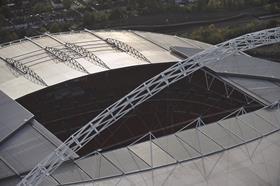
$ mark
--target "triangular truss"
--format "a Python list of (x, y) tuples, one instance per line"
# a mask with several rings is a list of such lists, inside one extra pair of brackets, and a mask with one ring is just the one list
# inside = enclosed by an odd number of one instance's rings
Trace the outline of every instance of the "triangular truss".
[(19, 61), (16, 60), (12, 58), (7, 58), (5, 59), (1, 57), (2, 60), (5, 61), (8, 66), (13, 70), (20, 75), (22, 75), (27, 79), (35, 83), (45, 86), (47, 86), (47, 83), (35, 72), (30, 68), (24, 64)]

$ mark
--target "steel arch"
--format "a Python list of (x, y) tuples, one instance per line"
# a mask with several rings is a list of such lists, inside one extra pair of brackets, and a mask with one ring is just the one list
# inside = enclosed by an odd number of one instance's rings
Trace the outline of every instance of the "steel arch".
[(43, 160), (22, 179), (18, 186), (37, 185), (42, 181), (44, 177), (49, 175), (65, 161), (71, 157), (72, 153), (79, 150), (96, 136), (138, 105), (151, 97), (170, 85), (198, 70), (207, 64), (219, 61), (230, 55), (258, 47), (275, 43), (280, 42), (280, 27), (264, 30), (244, 35), (217, 45), (203, 51), (183, 61), (177, 63), (142, 84), (122, 98), (110, 106), (72, 135), (60, 146), (52, 153)]

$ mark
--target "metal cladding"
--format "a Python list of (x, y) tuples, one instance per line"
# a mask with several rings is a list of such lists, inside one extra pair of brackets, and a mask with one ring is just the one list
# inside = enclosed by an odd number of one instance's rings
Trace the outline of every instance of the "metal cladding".
[(0, 143), (25, 124), (27, 122), (33, 119), (34, 115), (33, 114), (29, 112), (2, 92), (0, 90), (0, 101), (1, 99), (0, 108), (0, 116), (1, 120), (0, 133)]
[[(42, 158), (59, 146), (63, 143), (39, 123), (35, 119), (33, 114), (28, 111), (23, 107), (15, 101), (10, 98), (1, 91), (0, 92), (0, 151), (0, 160), (1, 172), (0, 177), (1, 181), (0, 185), (4, 184), (2, 179), (9, 177), (14, 178), (17, 180), (19, 175), (23, 174), (31, 169)], [(72, 158), (78, 157), (76, 154)], [(34, 156), (32, 155), (37, 154)]]
[(170, 85), (200, 69), (208, 64), (217, 62), (233, 54), (234, 54), (261, 46), (267, 45), (280, 42), (280, 28), (274, 28), (249, 34), (227, 41), (205, 50), (181, 62), (177, 63), (161, 73), (145, 82), (121, 99), (107, 108), (87, 124), (68, 138), (63, 145), (59, 147), (45, 159), (38, 164), (18, 185), (36, 185), (42, 182), (43, 178), (60, 166), (65, 160), (69, 159), (70, 155), (66, 152), (69, 148), (75, 152), (79, 150), (97, 135), (110, 126), (135, 107), (148, 99)]

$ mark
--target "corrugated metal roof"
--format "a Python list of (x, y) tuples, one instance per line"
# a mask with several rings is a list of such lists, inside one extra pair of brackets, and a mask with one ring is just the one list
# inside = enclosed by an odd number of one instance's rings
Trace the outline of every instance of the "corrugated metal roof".
[[(11, 185), (10, 181), (5, 181), (4, 177), (5, 178), (15, 176), (14, 179), (18, 179), (19, 175), (31, 170), (35, 165), (49, 154), (59, 146), (62, 142), (35, 120), (33, 115), (20, 105), (6, 95), (0, 91), (0, 133), (1, 137), (0, 150), (0, 185)], [(72, 157), (78, 157), (75, 153)]]
[(191, 48), (185, 47), (173, 46), (169, 49), (172, 49), (170, 50), (176, 54), (180, 54), (179, 55), (183, 56), (183, 58), (187, 58), (192, 56), (195, 55), (195, 54), (200, 52), (204, 50), (203, 49)]
[(211, 47), (212, 45), (197, 41), (191, 39), (183, 38), (175, 36), (170, 37), (169, 35), (157, 33), (146, 32), (134, 31), (130, 31), (133, 33), (153, 43), (162, 47), (167, 50), (170, 50), (170, 47), (176, 46), (181, 47), (195, 48), (203, 50), (204, 49)]
[(0, 143), (6, 138), (34, 117), (33, 115), (20, 105), (19, 104), (15, 102), (1, 91), (0, 92)]
[[(207, 64), (207, 67), (218, 73), (229, 74), (233, 74), (250, 76), (259, 77), (264, 77), (271, 78), (280, 79), (280, 63), (270, 61), (258, 58), (243, 54), (237, 54), (226, 57), (225, 59), (224, 59), (215, 63), (213, 63)], [(202, 51), (202, 49), (183, 47), (175, 46), (170, 49), (174, 52), (185, 56), (185, 58), (189, 57), (201, 51)]]
[(263, 99), (267, 104), (270, 104), (276, 101), (280, 100), (280, 83), (274, 80), (265, 79), (261, 79), (246, 77), (244, 77), (224, 76), (225, 80), (229, 80), (230, 83), (234, 83), (234, 85), (240, 88), (246, 92), (250, 92), (252, 96), (259, 100), (259, 99)]
[(245, 55), (241, 54), (237, 54), (228, 57), (221, 61), (216, 63), (214, 63), (207, 65), (208, 67), (216, 72), (221, 73), (237, 74), (241, 75), (265, 77), (271, 78), (280, 79), (280, 63), (278, 63), (258, 58), (252, 57)]

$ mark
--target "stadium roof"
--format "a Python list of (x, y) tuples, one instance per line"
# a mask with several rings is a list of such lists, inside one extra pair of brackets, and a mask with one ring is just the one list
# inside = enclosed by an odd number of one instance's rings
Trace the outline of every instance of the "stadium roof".
[[(224, 59), (218, 63), (207, 65), (203, 70), (205, 77), (206, 85), (209, 89), (214, 80), (218, 80), (224, 87), (226, 96), (230, 97), (233, 90), (261, 104), (263, 108), (250, 112), (242, 107), (223, 118), (207, 124), (199, 117), (191, 122), (184, 123), (182, 128), (168, 135), (157, 137), (152, 133), (148, 133), (130, 145), (108, 151), (94, 151), (86, 156), (79, 158), (76, 153), (72, 160), (66, 162), (51, 175), (42, 185), (76, 184), (81, 185), (94, 181), (99, 184), (143, 185), (182, 184), (204, 184), (214, 174), (213, 183), (229, 183), (245, 185), (249, 183), (272, 184), (277, 183), (278, 176), (271, 173), (279, 171), (279, 166), (272, 166), (266, 169), (266, 173), (261, 172), (268, 164), (280, 165), (279, 159), (280, 149), (279, 145), (280, 113), (278, 100), (280, 99), (280, 64), (278, 63), (249, 56), (243, 53), (239, 53)], [(133, 66), (157, 68), (151, 64), (167, 64), (187, 58), (211, 46), (204, 43), (175, 36), (135, 31), (99, 31), (83, 30), (85, 31), (54, 34), (46, 34), (5, 44), (0, 49), (0, 144), (0, 185), (12, 185), (18, 182), (21, 177), (61, 143), (59, 139), (35, 120), (35, 116), (16, 103), (11, 99), (18, 99), (42, 89), (47, 90), (68, 81), (77, 81), (80, 77)], [(181, 170), (188, 171), (189, 175), (185, 177)], [(248, 178), (242, 177), (241, 173), (248, 174)], [(269, 174), (268, 178), (263, 178), (263, 174)], [(245, 148), (247, 155), (241, 153)], [(195, 83), (205, 82), (198, 79)], [(228, 176), (226, 181), (222, 176)], [(259, 158), (264, 158), (259, 163)]]
[[(28, 38), (3, 45), (0, 49), (1, 62), (0, 65), (0, 89), (14, 99), (55, 84), (86, 75), (123, 67), (156, 63), (173, 62), (190, 56), (212, 45), (210, 45), (193, 40), (160, 34), (146, 32), (128, 31), (94, 31), (86, 30), (79, 32), (74, 32), (55, 34), (47, 34), (31, 38)], [(280, 79), (280, 64), (273, 62), (252, 57), (245, 55), (236, 55), (227, 58), (220, 63), (208, 66), (209, 68), (219, 73), (226, 79), (241, 87), (249, 85), (249, 90), (254, 92), (262, 102), (267, 104), (275, 101), (280, 93), (280, 87), (274, 82)], [(20, 76), (22, 66), (29, 70), (24, 76)], [(53, 54), (53, 51), (47, 49), (51, 47), (59, 49), (60, 53)], [(108, 38), (113, 39), (114, 43), (108, 41)], [(184, 56), (177, 55), (178, 52)], [(263, 84), (266, 84), (265, 89)], [(17, 65), (10, 65), (13, 63)]]

